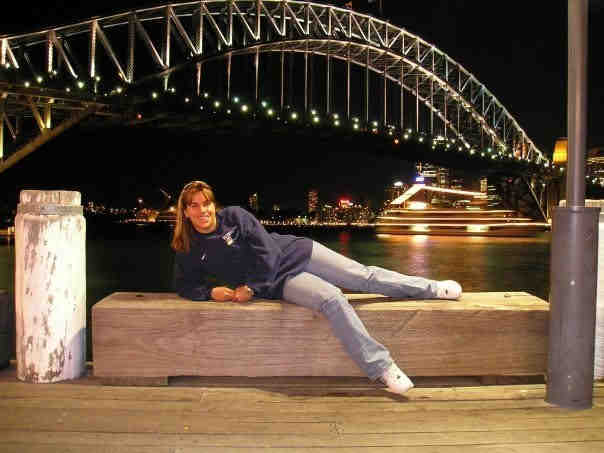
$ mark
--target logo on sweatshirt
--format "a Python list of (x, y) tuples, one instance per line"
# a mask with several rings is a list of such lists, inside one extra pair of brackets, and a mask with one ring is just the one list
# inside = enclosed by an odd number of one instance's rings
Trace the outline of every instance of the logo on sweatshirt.
[(231, 246), (234, 242), (234, 240), (232, 237), (232, 236), (235, 231), (234, 229), (226, 233), (222, 236), (222, 238), (225, 242), (227, 246)]

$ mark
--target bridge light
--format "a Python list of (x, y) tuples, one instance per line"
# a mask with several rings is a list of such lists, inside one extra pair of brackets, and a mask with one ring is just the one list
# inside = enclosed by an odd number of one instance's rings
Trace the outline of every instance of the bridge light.
[(311, 115), (315, 116), (317, 113), (318, 112), (314, 109), (311, 110)]
[(121, 94), (123, 90), (124, 89), (120, 86), (119, 85), (116, 89), (116, 92), (119, 94)]
[(215, 100), (213, 104), (216, 108), (220, 107), (221, 103), (220, 105), (220, 101), (216, 100), (216, 102)]
[(78, 81), (77, 83), (77, 87), (80, 89), (84, 88), (85, 85), (83, 81)]
[(335, 120), (334, 123), (335, 126), (339, 126), (340, 125), (340, 121), (339, 120)]
[(405, 141), (406, 140), (409, 138), (409, 134), (405, 133), (403, 137), (404, 137)]
[(359, 126), (356, 122), (353, 126), (354, 131), (355, 130), (358, 130), (359, 128)]
[(227, 114), (231, 114), (231, 109), (227, 109), (226, 112)]
[(38, 83), (42, 83), (43, 82), (43, 78), (41, 76), (37, 76), (36, 79), (36, 80)]
[(5, 66), (6, 69), (10, 69), (10, 63), (6, 63)]
[(376, 127), (378, 126), (378, 122), (377, 121), (373, 121), (372, 124), (375, 128)]
[(340, 116), (336, 113), (334, 113), (333, 116), (334, 119), (338, 119), (339, 117)]
[(187, 96), (185, 99), (185, 103), (189, 103), (190, 101), (190, 100)]
[(475, 150), (474, 149), (470, 149), (470, 153), (471, 155), (475, 154)]
[(25, 83), (24, 81), (24, 86), (26, 87), (30, 87), (30, 83), (31, 82), (27, 81)]
[(241, 111), (243, 112), (247, 112), (248, 110), (248, 106), (244, 104), (244, 105), (241, 106)]
[(484, 157), (485, 153), (483, 152), (481, 152), (481, 157)]
[(71, 90), (71, 88), (70, 87), (66, 87), (66, 92), (70, 92)]
[(158, 95), (158, 93), (156, 92), (152, 92), (151, 96), (153, 99), (157, 99)]
[(235, 96), (233, 99), (234, 104), (235, 103), (238, 103), (239, 101), (239, 97)]
[(137, 113), (136, 118), (137, 120), (141, 120), (142, 119), (142, 115), (141, 113)]
[(291, 119), (295, 120), (299, 117), (298, 116), (297, 112), (293, 112), (291, 115)]
[(274, 110), (271, 108), (270, 107), (267, 111), (267, 113), (269, 116), (273, 116), (274, 114)]
[(315, 123), (319, 123), (320, 119), (319, 117), (315, 116), (313, 118), (313, 122)]
[(458, 148), (458, 151), (462, 151), (462, 147), (460, 145)]
[(352, 118), (353, 122), (358, 123), (359, 121), (360, 120), (356, 117), (354, 117)]
[(266, 101), (262, 101), (261, 104), (263, 108), (266, 108), (268, 104)]
[(56, 70), (52, 70), (52, 73), (55, 77), (57, 75), (57, 71)]
[(208, 92), (204, 92), (203, 96), (204, 98), (208, 98), (209, 97), (209, 93)]
[(176, 93), (174, 92), (176, 91), (174, 87), (172, 87), (168, 90), (172, 93)]
[(399, 139), (397, 138), (394, 139), (394, 144), (397, 145), (400, 143)]
[(422, 138), (424, 137), (420, 137), (419, 140), (420, 143), (422, 143), (424, 139)]

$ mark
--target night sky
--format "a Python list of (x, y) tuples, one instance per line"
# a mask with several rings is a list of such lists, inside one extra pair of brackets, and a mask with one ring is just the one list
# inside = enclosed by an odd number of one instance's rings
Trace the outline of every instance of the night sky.
[[(16, 205), (16, 191), (25, 188), (64, 188), (82, 191), (84, 198), (124, 205), (133, 204), (139, 195), (151, 200), (160, 200), (159, 187), (174, 193), (189, 179), (203, 179), (214, 185), (220, 200), (225, 204), (243, 203), (249, 193), (259, 190), (263, 203), (300, 204), (309, 186), (319, 187), (323, 199), (347, 195), (357, 199), (374, 199), (395, 179), (412, 177), (411, 163), (390, 155), (375, 155), (364, 149), (350, 151), (355, 145), (349, 141), (307, 142), (305, 138), (225, 137), (212, 141), (195, 140), (189, 136), (163, 136), (161, 131), (129, 132), (117, 131), (80, 131), (76, 130), (41, 149), (0, 176), (0, 199), (5, 206)], [(487, 2), (475, 0), (427, 0), (415, 2), (394, 0), (384, 0), (384, 18), (432, 43), (459, 62), (490, 90), (515, 118), (542, 151), (550, 155), (557, 137), (566, 136), (566, 78), (567, 32), (566, 1), (516, 1)], [(89, 2), (63, 0), (40, 2), (11, 2), (12, 13), (0, 15), (0, 35), (38, 30), (46, 27), (160, 3), (133, 0)], [(588, 146), (604, 146), (604, 0), (591, 0), (590, 5), (589, 55), (589, 103)]]

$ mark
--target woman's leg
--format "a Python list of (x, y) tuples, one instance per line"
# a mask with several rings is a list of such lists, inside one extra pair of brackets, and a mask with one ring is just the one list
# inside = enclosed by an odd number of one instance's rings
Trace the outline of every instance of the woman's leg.
[(339, 287), (361, 292), (382, 294), (389, 297), (406, 298), (437, 298), (438, 283), (437, 281), (415, 276), (409, 276), (375, 266), (365, 266), (334, 251), (314, 241), (311, 258), (305, 270)]
[(340, 289), (313, 274), (304, 272), (291, 278), (284, 284), (283, 299), (287, 301), (321, 313), (327, 318), (335, 335), (361, 370), (372, 380), (380, 378), (393, 362), (387, 349), (370, 336), (362, 322)]

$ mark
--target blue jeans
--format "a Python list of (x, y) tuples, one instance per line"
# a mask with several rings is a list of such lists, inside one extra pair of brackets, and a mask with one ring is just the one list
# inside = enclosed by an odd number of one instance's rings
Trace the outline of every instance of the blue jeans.
[(287, 301), (321, 313), (326, 317), (334, 333), (357, 365), (372, 380), (377, 380), (393, 362), (389, 352), (384, 346), (372, 338), (339, 287), (360, 292), (382, 294), (386, 296), (400, 298), (434, 298), (436, 294), (436, 281), (419, 277), (407, 276), (396, 272), (373, 266), (365, 266), (333, 251), (314, 241), (311, 257), (305, 271), (289, 279), (284, 285), (283, 299)]

